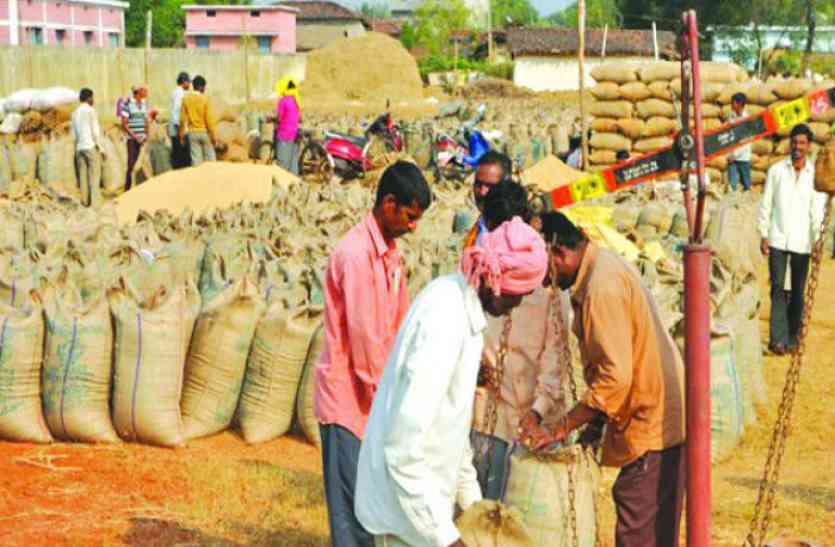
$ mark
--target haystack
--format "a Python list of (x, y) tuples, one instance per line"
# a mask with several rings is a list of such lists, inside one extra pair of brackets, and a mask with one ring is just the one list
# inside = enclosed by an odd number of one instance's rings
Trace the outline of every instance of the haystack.
[(586, 175), (581, 171), (576, 170), (564, 163), (558, 157), (549, 155), (542, 160), (522, 173), (521, 177), (523, 182), (527, 185), (535, 185), (540, 191), (550, 191), (554, 189), (566, 185), (581, 178)]
[(302, 99), (311, 98), (318, 100), (367, 100), (385, 98), (400, 101), (423, 99), (423, 86), (415, 59), (398, 41), (383, 34), (371, 32), (361, 37), (341, 39), (324, 48), (313, 51), (307, 57), (306, 78), (302, 85)]
[(165, 209), (175, 215), (187, 209), (199, 214), (243, 202), (265, 202), (269, 200), (274, 185), (288, 186), (298, 181), (297, 177), (278, 167), (249, 164), (218, 162), (208, 162), (197, 167), (171, 171), (150, 179), (116, 199), (113, 203), (120, 223), (126, 224), (135, 222), (139, 211), (154, 212)]

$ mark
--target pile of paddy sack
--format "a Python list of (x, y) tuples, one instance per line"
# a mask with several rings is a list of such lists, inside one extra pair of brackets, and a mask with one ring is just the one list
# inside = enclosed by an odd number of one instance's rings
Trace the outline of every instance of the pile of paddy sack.
[[(640, 65), (601, 65), (591, 72), (598, 84), (590, 90), (596, 101), (591, 107), (592, 131), (590, 162), (595, 169), (602, 170), (614, 164), (617, 151), (626, 149), (634, 156), (652, 152), (672, 144), (672, 135), (679, 130), (680, 122), (679, 114), (681, 91), (680, 64), (671, 62), (659, 62)], [(704, 130), (711, 131), (728, 122), (731, 112), (731, 99), (737, 91), (746, 95), (748, 115), (754, 115), (768, 108), (774, 108), (816, 90), (832, 87), (833, 83), (797, 79), (760, 81), (749, 80), (746, 72), (738, 66), (727, 63), (701, 63), (702, 104), (701, 109)], [(768, 168), (788, 155), (788, 130), (782, 130), (772, 137), (753, 142), (752, 183), (763, 184)], [(815, 136), (813, 151), (830, 139), (829, 125), (835, 120), (835, 113), (831, 111), (812, 118), (809, 124)], [(712, 181), (719, 181), (727, 167), (727, 156), (721, 156), (708, 161), (708, 173)]]

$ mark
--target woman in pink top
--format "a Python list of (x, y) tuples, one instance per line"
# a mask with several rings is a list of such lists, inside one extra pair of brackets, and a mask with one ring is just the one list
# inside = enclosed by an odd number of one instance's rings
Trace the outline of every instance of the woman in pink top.
[(275, 137), (276, 159), (283, 168), (298, 175), (297, 147), (296, 140), (298, 133), (300, 117), (300, 104), (298, 86), (293, 78), (287, 77), (280, 79), (276, 87), (279, 97), (276, 114), (277, 119)]

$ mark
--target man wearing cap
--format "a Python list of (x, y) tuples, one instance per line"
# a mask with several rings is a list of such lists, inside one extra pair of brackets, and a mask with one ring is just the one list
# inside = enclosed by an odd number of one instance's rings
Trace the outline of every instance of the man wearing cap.
[(180, 115), (183, 97), (192, 84), (188, 72), (181, 72), (178, 76), (176, 81), (177, 85), (172, 93), (171, 98), (170, 117), (168, 125), (168, 133), (172, 143), (171, 165), (173, 169), (177, 169), (189, 166), (189, 153), (188, 148), (184, 140), (179, 137)]
[(518, 217), (482, 236), (478, 244), (465, 250), (459, 272), (438, 278), (425, 287), (410, 308), (387, 360), (385, 369), (373, 403), (360, 453), (355, 504), (357, 517), (379, 546), (464, 546), (453, 520), (455, 503), (465, 509), (482, 498), (472, 461), (469, 434), (473, 412), (473, 400), (484, 342), (485, 312), (494, 316), (506, 315), (543, 282), (547, 267), (547, 254), (543, 238)]
[(642, 283), (637, 270), (617, 254), (599, 247), (558, 211), (542, 215), (544, 239), (550, 244), (551, 266), (549, 281), (570, 292), (574, 316), (573, 330), (579, 342), (587, 388), (577, 404), (551, 428), (540, 428), (524, 440), (539, 449), (556, 442), (563, 442), (573, 430), (603, 419), (607, 424), (602, 456), (603, 465), (621, 468), (612, 490), (617, 514), (615, 542), (618, 547), (677, 547), (684, 488), (683, 462), (684, 424), (684, 368), (680, 352), (664, 326), (652, 295)]

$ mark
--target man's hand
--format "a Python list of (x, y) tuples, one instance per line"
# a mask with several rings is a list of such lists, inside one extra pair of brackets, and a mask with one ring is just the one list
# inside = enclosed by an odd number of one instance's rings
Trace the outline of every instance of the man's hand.
[(523, 443), (532, 436), (541, 422), (541, 418), (535, 411), (531, 410), (520, 420), (518, 428), (519, 440)]
[(553, 430), (549, 431), (542, 427), (541, 426), (537, 427), (535, 432), (532, 436), (529, 445), (534, 451), (539, 451), (554, 443), (560, 443), (564, 441), (568, 433), (564, 428), (561, 421)]
[(767, 238), (762, 238), (761, 241), (760, 249), (763, 256), (768, 256), (769, 254), (769, 243)]

